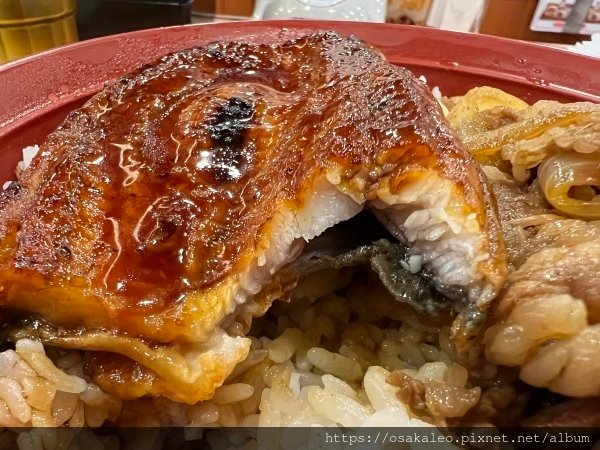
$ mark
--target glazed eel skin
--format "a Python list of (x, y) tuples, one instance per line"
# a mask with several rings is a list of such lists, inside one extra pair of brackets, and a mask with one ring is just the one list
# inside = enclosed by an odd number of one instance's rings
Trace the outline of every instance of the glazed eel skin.
[(153, 394), (191, 403), (209, 398), (248, 351), (251, 342), (231, 326), (238, 311), (262, 290), (277, 271), (295, 259), (309, 240), (368, 207), (396, 237), (410, 247), (413, 262), (431, 267), (436, 284), (458, 286), (466, 293), (453, 328), (456, 345), (466, 347), (473, 332), (485, 319), (485, 311), (504, 281), (507, 266), (493, 199), (479, 168), (449, 127), (434, 97), (408, 70), (389, 64), (379, 52), (355, 38), (324, 31), (276, 45), (221, 42), (168, 55), (110, 84), (67, 118), (44, 142), (29, 168), (0, 197), (0, 304), (11, 326), (11, 338), (31, 337), (55, 346), (91, 350), (87, 371), (101, 387), (126, 399)]

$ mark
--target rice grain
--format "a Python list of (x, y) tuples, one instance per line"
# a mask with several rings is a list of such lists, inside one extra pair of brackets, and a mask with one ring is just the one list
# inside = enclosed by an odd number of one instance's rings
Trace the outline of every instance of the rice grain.
[(29, 422), (31, 418), (31, 409), (24, 397), (22, 386), (16, 381), (12, 379), (4, 377), (0, 377), (0, 399), (5, 402), (12, 415), (22, 422), (25, 423)]
[(229, 405), (224, 405), (219, 407), (219, 419), (218, 421), (219, 425), (226, 427), (235, 427), (237, 423), (237, 418), (234, 412), (232, 407)]
[(23, 427), (23, 422), (22, 422), (14, 416), (8, 406), (4, 401), (0, 401), (0, 426), (9, 427)]
[(24, 339), (20, 339), (16, 345), (16, 351), (36, 372), (55, 384), (60, 391), (71, 393), (80, 393), (84, 391), (87, 385), (84, 379), (69, 375), (57, 368), (52, 361), (44, 354), (44, 350), (41, 343)]
[(342, 355), (330, 352), (322, 348), (313, 347), (307, 353), (307, 358), (310, 363), (324, 372), (335, 376), (343, 380), (350, 381), (357, 381), (362, 379), (364, 373), (359, 363)]
[(75, 394), (62, 391), (57, 391), (52, 404), (52, 415), (58, 427), (69, 420), (75, 411), (79, 400), (78, 396)]
[(338, 394), (343, 395), (353, 400), (359, 402), (358, 397), (354, 389), (348, 384), (342, 380), (330, 374), (326, 374), (321, 377), (322, 379), (322, 383), (325, 389)]
[(276, 363), (280, 363), (290, 359), (302, 343), (303, 338), (303, 334), (301, 330), (297, 328), (288, 328), (280, 336), (273, 340), (268, 349), (269, 358)]
[(230, 375), (227, 380), (234, 380), (243, 374), (252, 367), (264, 360), (268, 355), (269, 351), (262, 349), (255, 349), (250, 351), (246, 359), (238, 364)]
[(37, 375), (33, 369), (23, 361), (21, 357), (13, 350), (6, 350), (0, 354), (0, 376), (11, 378), (20, 381), (27, 377), (33, 377)]
[(382, 367), (374, 366), (368, 369), (363, 380), (365, 390), (371, 404), (375, 410), (380, 410), (392, 407), (397, 408), (405, 408), (405, 406), (396, 396), (396, 389), (385, 381), (391, 373)]
[(38, 376), (24, 378), (21, 382), (27, 403), (32, 407), (40, 411), (49, 411), (56, 392), (54, 384)]
[(308, 390), (308, 400), (315, 410), (320, 414), (345, 427), (355, 427), (359, 426), (367, 419), (370, 414), (369, 410), (357, 402), (343, 395), (321, 389), (322, 388), (313, 387)]
[(216, 423), (219, 419), (219, 408), (213, 403), (209, 401), (205, 401), (193, 406), (189, 409), (187, 416), (188, 423), (193, 426), (203, 426), (210, 425)]
[(254, 392), (254, 387), (248, 384), (242, 383), (234, 383), (236, 384), (223, 385), (216, 390), (211, 401), (218, 405), (224, 405), (238, 402), (250, 398)]

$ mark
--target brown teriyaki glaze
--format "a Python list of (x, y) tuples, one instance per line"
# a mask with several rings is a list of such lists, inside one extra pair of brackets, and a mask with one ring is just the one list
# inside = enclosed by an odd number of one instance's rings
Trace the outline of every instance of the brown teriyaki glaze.
[[(0, 264), (3, 271), (0, 300), (16, 290), (64, 289), (76, 308), (90, 308), (86, 325), (95, 325), (94, 313), (123, 319), (130, 315), (160, 314), (183, 300), (187, 292), (206, 289), (245, 267), (262, 231), (282, 202), (300, 203), (316, 177), (331, 168), (345, 168), (341, 176), (349, 178), (360, 170), (370, 174), (366, 190), (383, 174), (396, 170), (398, 181), (415, 170), (443, 169), (445, 175), (461, 185), (470, 204), (483, 210), (493, 208), (489, 194), (472, 160), (445, 123), (435, 100), (408, 70), (388, 64), (382, 56), (355, 38), (344, 38), (332, 33), (320, 33), (280, 45), (257, 45), (241, 43), (220, 43), (171, 54), (106, 87), (67, 119), (44, 143), (38, 156), (20, 179), (20, 190), (0, 194)], [(36, 311), (43, 310), (21, 297), (10, 305)], [(480, 217), (484, 231), (496, 234), (497, 223)], [(64, 325), (80, 324), (79, 319), (65, 317)], [(502, 252), (498, 237), (492, 247)]]

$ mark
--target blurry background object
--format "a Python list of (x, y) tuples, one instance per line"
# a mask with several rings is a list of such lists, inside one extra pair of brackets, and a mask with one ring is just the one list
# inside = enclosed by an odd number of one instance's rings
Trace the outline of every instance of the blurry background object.
[(590, 10), (595, 2), (592, 0), (576, 0), (570, 12), (565, 21), (565, 25), (562, 31), (566, 33), (579, 34), (584, 27), (587, 21)]
[(586, 35), (590, 35), (600, 31), (600, 0), (539, 0), (531, 22), (531, 29), (536, 31)]
[(426, 23), (429, 26), (454, 31), (470, 32), (469, 31), (477, 32), (486, 7), (486, 0), (434, 0)]
[(255, 4), (253, 16), (257, 19), (295, 19), (299, 18), (306, 19), (339, 20), (378, 22), (384, 22), (386, 12), (387, 0), (271, 0), (255, 0)]
[[(561, 44), (574, 44), (579, 41), (586, 40), (590, 40), (589, 36), (577, 34), (568, 34), (551, 30), (539, 31), (530, 28), (531, 23), (537, 17), (536, 12), (540, 3), (545, 0), (489, 0), (486, 11), (480, 27), (480, 33), (516, 39)], [(554, 3), (560, 3), (562, 0), (553, 0)]]
[(432, 4), (432, 0), (388, 0), (388, 5), (387, 10), (386, 21), (392, 23), (399, 23), (417, 25), (425, 25)]
[[(538, 4), (542, 1), (558, 3), (575, 2), (574, 0), (424, 0), (387, 0), (387, 22), (406, 23), (451, 29), (457, 29), (522, 40), (545, 42), (561, 45), (575, 43), (582, 40), (589, 40), (589, 36), (578, 34), (570, 34), (548, 30), (543, 32), (529, 29)], [(255, 9), (255, 3), (266, 4), (264, 0), (196, 0), (194, 4), (194, 22), (228, 21), (250, 19)], [(600, 0), (595, 0), (587, 16), (587, 23), (600, 22)], [(362, 4), (368, 4), (372, 0), (363, 0)], [(257, 12), (256, 17), (263, 17)]]
[(600, 0), (194, 0), (78, 0), (0, 0), (0, 64), (36, 52), (75, 41), (79, 38), (84, 39), (148, 28), (194, 23), (245, 20), (256, 18), (306, 18), (356, 20), (379, 22), (405, 23), (453, 30), (477, 32), (516, 39), (564, 44), (570, 44), (589, 39), (592, 32), (600, 32)]
[(244, 19), (249, 19), (253, 15), (255, 0), (195, 0), (193, 7), (193, 15), (196, 17), (203, 17), (207, 18), (212, 17), (218, 18), (222, 17), (226, 17)]
[(77, 0), (0, 0), (0, 64), (37, 52), (57, 46), (77, 41), (78, 37), (75, 15)]
[[(237, 0), (233, 1), (229, 0), (208, 0), (215, 4), (215, 11), (216, 15), (246, 16), (252, 16), (254, 8), (255, 0)], [(198, 1), (203, 1), (201, 0), (195, 0)]]
[(191, 22), (192, 0), (79, 0), (77, 19), (81, 39), (87, 39), (107, 35), (157, 27), (187, 24)]
[(599, 58), (600, 58), (600, 33), (596, 33), (591, 36), (591, 41), (578, 42), (570, 49), (578, 53)]

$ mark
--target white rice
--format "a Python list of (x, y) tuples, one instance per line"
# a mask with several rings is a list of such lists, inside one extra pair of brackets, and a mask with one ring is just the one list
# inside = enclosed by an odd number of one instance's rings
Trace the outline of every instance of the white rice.
[[(31, 163), (33, 159), (37, 154), (39, 150), (39, 145), (34, 145), (32, 146), (28, 146), (22, 149), (22, 155), (23, 159), (17, 164), (17, 173), (24, 171)], [(3, 184), (3, 190), (5, 190), (15, 181), (8, 181)]]
[(121, 409), (121, 401), (104, 393), (83, 374), (81, 352), (54, 351), (54, 359), (50, 359), (41, 343), (26, 339), (21, 339), (16, 343), (15, 350), (8, 350), (0, 353), (0, 426), (11, 427), (34, 426), (99, 426), (108, 419), (115, 420)]
[[(248, 357), (217, 391), (213, 399), (190, 406), (161, 399), (143, 399), (124, 403), (121, 425), (140, 426), (158, 423), (165, 425), (192, 425), (200, 427), (258, 426), (279, 427), (302, 426), (361, 427), (386, 426), (433, 426), (445, 417), (433, 417), (431, 411), (418, 411), (397, 396), (398, 388), (388, 382), (391, 372), (400, 371), (411, 379), (427, 384), (454, 388), (459, 398), (453, 399), (451, 394), (447, 395), (447, 417), (463, 416), (479, 400), (479, 389), (468, 389), (467, 370), (452, 362), (453, 352), (446, 329), (421, 324), (410, 308), (393, 300), (384, 290), (358, 285), (351, 288), (347, 298), (327, 291), (327, 286), (321, 286), (325, 292), (315, 298), (296, 298), (290, 303), (277, 302), (265, 318), (258, 319), (253, 330), (252, 347)], [(375, 325), (388, 317), (405, 319), (404, 323), (392, 322), (388, 328)], [(460, 402), (467, 390), (471, 394), (470, 403)], [(332, 287), (338, 283), (332, 276), (329, 282)], [(296, 292), (306, 292), (305, 286), (300, 285)], [(304, 284), (313, 284), (315, 279), (306, 279)]]
[[(438, 86), (435, 86), (430, 89), (432, 94), (438, 101), (442, 98), (442, 94), (441, 91)], [(420, 81), (427, 86), (428, 83), (428, 79), (424, 76), (422, 75), (418, 77), (419, 82)]]
[(18, 164), (17, 169), (21, 171), (25, 170), (31, 163), (33, 159), (37, 154), (40, 146), (36, 145), (26, 147), (22, 150), (23, 160)]

